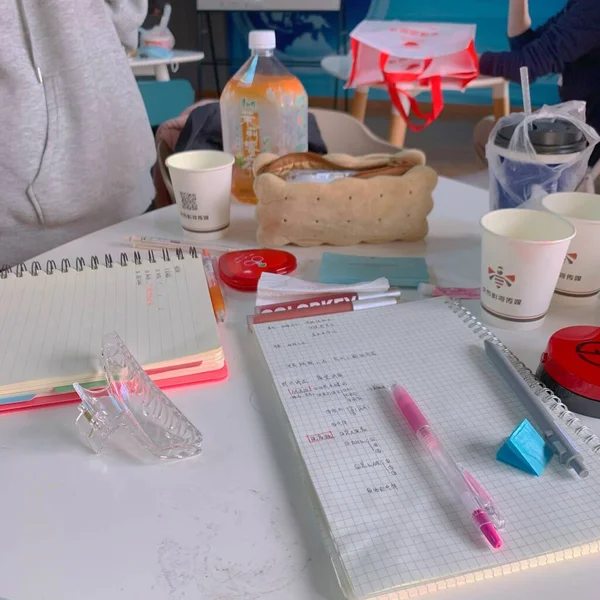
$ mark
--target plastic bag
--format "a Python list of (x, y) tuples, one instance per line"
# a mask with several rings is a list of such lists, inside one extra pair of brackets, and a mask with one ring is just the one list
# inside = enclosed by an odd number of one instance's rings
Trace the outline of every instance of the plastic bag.
[(544, 197), (550, 193), (575, 191), (586, 176), (589, 159), (600, 137), (594, 129), (585, 123), (585, 102), (574, 101), (552, 106), (545, 106), (527, 117), (522, 113), (510, 115), (499, 120), (490, 134), (486, 148), (490, 177), (490, 209), (522, 207), (539, 208)]
[(172, 8), (169, 3), (165, 5), (163, 13), (160, 23), (148, 30), (140, 28), (140, 39), (139, 56), (149, 58), (168, 58), (173, 55), (172, 50), (175, 44), (175, 39), (172, 33), (168, 28), (168, 24), (171, 16)]

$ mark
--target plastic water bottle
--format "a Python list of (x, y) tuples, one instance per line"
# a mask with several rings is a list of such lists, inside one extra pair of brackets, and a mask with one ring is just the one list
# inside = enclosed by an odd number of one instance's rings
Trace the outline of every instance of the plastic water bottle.
[(284, 67), (274, 55), (276, 43), (274, 31), (268, 30), (250, 31), (249, 40), (251, 57), (227, 83), (220, 100), (224, 149), (235, 157), (233, 176), (232, 193), (240, 202), (257, 203), (253, 189), (252, 163), (259, 153), (271, 153), (282, 155), (294, 152), (305, 152), (308, 148), (308, 98), (302, 83)]

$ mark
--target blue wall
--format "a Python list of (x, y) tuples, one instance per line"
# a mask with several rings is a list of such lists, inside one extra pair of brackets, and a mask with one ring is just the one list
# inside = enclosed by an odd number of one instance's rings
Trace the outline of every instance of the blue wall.
[[(281, 59), (287, 62), (306, 65), (292, 68), (301, 78), (309, 94), (313, 96), (332, 96), (334, 92), (334, 80), (314, 65), (323, 56), (337, 52), (339, 41), (337, 13), (238, 13), (230, 17), (230, 54), (236, 68), (248, 56), (247, 33), (251, 28), (276, 28)], [(347, 25), (349, 29), (364, 18), (382, 18), (418, 21), (473, 22), (477, 24), (477, 52), (507, 50), (506, 27), (508, 0), (345, 0)], [(548, 77), (537, 82), (532, 88), (532, 100), (535, 105), (558, 102), (558, 96), (555, 77)], [(566, 0), (531, 0), (530, 5), (534, 28), (563, 7)], [(448, 103), (486, 104), (490, 102), (490, 90), (473, 90), (465, 93), (449, 93), (445, 96)], [(511, 85), (511, 100), (516, 105), (522, 104), (518, 85)], [(371, 98), (387, 98), (384, 93), (373, 90)], [(420, 99), (427, 100), (424, 94)]]

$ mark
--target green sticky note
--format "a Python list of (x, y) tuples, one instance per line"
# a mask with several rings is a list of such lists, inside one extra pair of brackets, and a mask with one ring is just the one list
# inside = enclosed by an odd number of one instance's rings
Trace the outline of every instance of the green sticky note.
[(415, 288), (421, 283), (429, 283), (429, 275), (425, 259), (421, 257), (414, 258), (400, 257), (370, 257), (324, 252), (319, 273), (319, 282), (334, 284), (350, 284), (370, 281), (382, 277), (388, 278), (391, 286)]
[(513, 432), (510, 437), (506, 440), (496, 455), (496, 459), (509, 465), (531, 474), (539, 476), (542, 472), (552, 457), (553, 453), (552, 449), (539, 434), (526, 418)]

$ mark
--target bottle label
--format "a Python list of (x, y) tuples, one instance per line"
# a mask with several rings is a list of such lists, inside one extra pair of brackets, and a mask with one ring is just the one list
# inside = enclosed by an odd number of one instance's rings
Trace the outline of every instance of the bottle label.
[(247, 171), (251, 171), (253, 162), (257, 155), (261, 152), (260, 145), (260, 121), (259, 117), (258, 104), (256, 99), (248, 99), (244, 97), (241, 100), (241, 123), (242, 129), (241, 133), (242, 143), (242, 149), (240, 154), (236, 158), (236, 165)]

